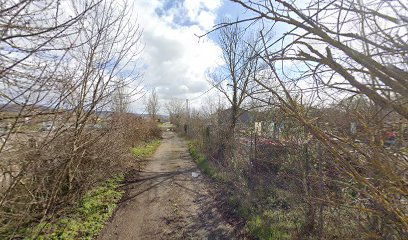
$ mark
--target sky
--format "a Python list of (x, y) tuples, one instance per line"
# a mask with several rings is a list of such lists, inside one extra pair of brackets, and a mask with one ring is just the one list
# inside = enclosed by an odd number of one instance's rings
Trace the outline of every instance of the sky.
[[(145, 46), (139, 60), (143, 70), (143, 86), (148, 91), (156, 89), (162, 106), (170, 99), (174, 98), (183, 99), (194, 99), (191, 103), (193, 107), (197, 107), (202, 103), (197, 97), (212, 87), (208, 81), (207, 73), (223, 63), (221, 57), (221, 50), (215, 42), (215, 33), (198, 39), (197, 35), (201, 35), (211, 30), (215, 24), (219, 23), (225, 18), (235, 18), (242, 15), (244, 11), (241, 7), (226, 0), (134, 0), (134, 13), (132, 17), (140, 26), (143, 30), (142, 42)], [(140, 113), (144, 112), (143, 99), (132, 103), (131, 111)], [(164, 106), (159, 113), (165, 113)], [(205, 95), (213, 94), (214, 89)]]
[[(253, 13), (248, 13), (244, 8), (227, 0), (128, 0), (133, 2), (133, 8), (134, 14), (131, 18), (138, 23), (143, 30), (142, 42), (144, 49), (139, 60), (143, 70), (143, 88), (148, 91), (155, 89), (161, 102), (160, 114), (166, 114), (165, 103), (174, 97), (181, 100), (190, 99), (191, 108), (197, 108), (208, 103), (208, 98), (216, 101), (217, 89), (207, 91), (212, 88), (208, 78), (208, 73), (212, 70), (223, 64), (221, 50), (216, 43), (216, 32), (200, 38), (196, 35), (202, 35), (212, 30), (215, 25), (222, 22), (225, 18), (234, 19), (241, 19), (251, 17)], [(282, 24), (277, 24), (273, 29), (270, 36), (280, 36), (284, 33), (294, 30), (293, 34), (304, 34), (303, 30)], [(143, 99), (132, 103), (131, 112), (144, 113)], [(293, 68), (298, 71), (293, 74), (309, 69), (304, 65), (297, 65), (296, 68), (286, 60), (283, 69), (288, 76), (286, 69)], [(331, 15), (330, 10), (324, 19), (325, 25), (337, 22), (337, 15)], [(320, 52), (326, 52), (326, 44), (315, 43), (306, 39)], [(280, 48), (293, 40), (294, 36), (284, 37), (283, 43), (277, 43), (274, 47)], [(298, 87), (307, 89), (312, 86), (314, 82), (302, 81), (297, 83)], [(305, 8), (311, 2), (307, 0), (296, 0), (296, 7)], [(309, 51), (303, 46), (295, 45), (297, 50)], [(350, 27), (350, 32), (353, 28), (360, 27), (352, 24), (345, 24), (344, 26)], [(342, 82), (343, 78), (336, 78), (331, 82)], [(309, 14), (313, 14), (313, 9), (304, 10)], [(358, 28), (353, 30), (358, 33)], [(315, 98), (306, 96), (312, 100)]]

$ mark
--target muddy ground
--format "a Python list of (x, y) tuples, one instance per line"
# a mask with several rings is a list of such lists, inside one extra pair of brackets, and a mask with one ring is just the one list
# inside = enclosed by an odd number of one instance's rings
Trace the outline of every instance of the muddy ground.
[(213, 182), (208, 177), (201, 174), (197, 177), (192, 176), (192, 172), (199, 172), (189, 154), (185, 140), (179, 137), (173, 132), (164, 132), (162, 143), (154, 155), (148, 160), (146, 165), (142, 170), (134, 169), (129, 172), (125, 188), (126, 193), (117, 210), (98, 238), (102, 240), (107, 239), (186, 239), (245, 239), (242, 227), (229, 217), (224, 208), (225, 204), (221, 200), (220, 193)]

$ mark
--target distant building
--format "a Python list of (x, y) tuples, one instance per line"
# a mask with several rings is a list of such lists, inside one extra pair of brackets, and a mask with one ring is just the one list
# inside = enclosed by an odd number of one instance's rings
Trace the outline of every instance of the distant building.
[[(239, 115), (237, 121), (237, 127), (249, 127), (253, 125), (256, 119), (254, 114), (248, 111), (243, 109), (239, 109)], [(232, 118), (232, 110), (230, 107), (229, 109), (223, 110), (217, 113), (218, 115), (218, 122), (221, 124), (229, 124)]]

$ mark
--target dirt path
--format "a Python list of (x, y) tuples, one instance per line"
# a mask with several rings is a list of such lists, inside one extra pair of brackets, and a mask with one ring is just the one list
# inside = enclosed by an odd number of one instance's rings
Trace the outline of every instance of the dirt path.
[(198, 171), (188, 152), (186, 142), (171, 132), (164, 132), (163, 142), (142, 172), (135, 172), (134, 177), (130, 177), (126, 195), (121, 203), (112, 219), (105, 227), (98, 239), (130, 239), (134, 240), (141, 239), (235, 239), (232, 227), (222, 217), (217, 208), (217, 203), (214, 199), (208, 179), (204, 176), (192, 177), (192, 172)]

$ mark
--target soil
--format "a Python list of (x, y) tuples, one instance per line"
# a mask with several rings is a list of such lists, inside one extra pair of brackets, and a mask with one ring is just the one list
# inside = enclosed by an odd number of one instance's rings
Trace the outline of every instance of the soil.
[(163, 142), (141, 171), (133, 169), (128, 175), (125, 187), (126, 193), (110, 221), (105, 227), (97, 239), (130, 239), (134, 240), (140, 239), (246, 239), (242, 234), (242, 226), (229, 218), (221, 199), (223, 199), (213, 182), (206, 176), (201, 173), (189, 155), (186, 142), (172, 131), (165, 131), (163, 135)]

